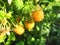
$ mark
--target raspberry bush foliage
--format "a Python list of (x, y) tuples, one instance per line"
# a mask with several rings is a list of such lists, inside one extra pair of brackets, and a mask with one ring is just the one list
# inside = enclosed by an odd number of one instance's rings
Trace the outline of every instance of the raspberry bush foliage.
[[(0, 45), (60, 45), (60, 0), (0, 0)], [(37, 12), (33, 14), (36, 15), (32, 17), (33, 10), (34, 11), (35, 11)], [(39, 22), (34, 21), (36, 20)], [(37, 20), (41, 19), (40, 20), (40, 21)], [(40, 11), (41, 9), (42, 11)], [(39, 11), (41, 12), (38, 12)], [(43, 15), (42, 13), (43, 12)], [(42, 15), (44, 16), (41, 16)]]

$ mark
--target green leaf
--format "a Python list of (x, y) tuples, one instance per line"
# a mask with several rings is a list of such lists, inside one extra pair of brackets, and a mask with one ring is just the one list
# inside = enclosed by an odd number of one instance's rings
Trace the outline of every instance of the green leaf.
[(11, 45), (11, 41), (12, 40), (8, 39), (5, 44), (6, 45)]
[(18, 10), (22, 9), (24, 5), (23, 4), (23, 0), (13, 0), (13, 6), (15, 6)]
[(5, 45), (11, 45), (12, 41), (15, 41), (15, 36), (13, 32), (11, 32), (11, 33), (8, 37), (6, 42)]
[(17, 45), (24, 45), (24, 43), (25, 42), (21, 41), (16, 44)]
[(0, 43), (4, 42), (6, 38), (6, 36), (2, 37), (4, 38), (0, 38)]
[(46, 45), (45, 42), (46, 42), (46, 38), (45, 37), (41, 37), (41, 41), (40, 45)]
[(4, 12), (5, 11), (0, 10), (0, 20), (1, 20), (5, 17)]
[(6, 15), (6, 16), (8, 19), (12, 18), (12, 12), (8, 12)]
[(12, 31), (9, 37), (11, 39), (9, 40), (15, 41), (16, 38), (15, 37), (14, 33)]
[(35, 41), (35, 45), (40, 45), (41, 41), (42, 40), (38, 39)]
[(40, 0), (40, 2), (41, 2), (45, 3), (50, 1), (46, 0)]
[(24, 7), (22, 11), (24, 12), (22, 13), (30, 13), (32, 9), (35, 9), (35, 6), (34, 6), (32, 1), (27, 1), (26, 3), (25, 1)]
[(41, 30), (40, 29), (40, 27), (38, 26), (36, 26), (37, 31)]
[(32, 36), (31, 41), (35, 41), (35, 38), (33, 37)]

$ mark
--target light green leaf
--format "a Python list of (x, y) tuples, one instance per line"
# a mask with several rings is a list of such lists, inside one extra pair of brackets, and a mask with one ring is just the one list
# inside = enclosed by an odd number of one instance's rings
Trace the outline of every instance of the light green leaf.
[(0, 43), (4, 42), (6, 38), (6, 36), (2, 37), (4, 38), (0, 38)]
[(16, 8), (19, 10), (22, 9), (24, 5), (23, 4), (23, 0), (13, 0), (13, 5), (17, 7)]

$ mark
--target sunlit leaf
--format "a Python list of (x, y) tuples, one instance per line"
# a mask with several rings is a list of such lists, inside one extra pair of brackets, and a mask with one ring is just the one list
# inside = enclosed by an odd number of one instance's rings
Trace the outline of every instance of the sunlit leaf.
[(0, 43), (4, 42), (6, 38), (6, 36), (5, 36), (1, 38), (0, 39)]
[(17, 7), (14, 8), (17, 8), (19, 10), (23, 8), (24, 4), (23, 5), (23, 0), (13, 0), (13, 5)]

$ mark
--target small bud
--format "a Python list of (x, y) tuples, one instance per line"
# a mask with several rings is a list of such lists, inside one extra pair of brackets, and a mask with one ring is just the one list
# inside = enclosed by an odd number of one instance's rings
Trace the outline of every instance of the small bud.
[(10, 35), (10, 32), (7, 32), (7, 35)]

